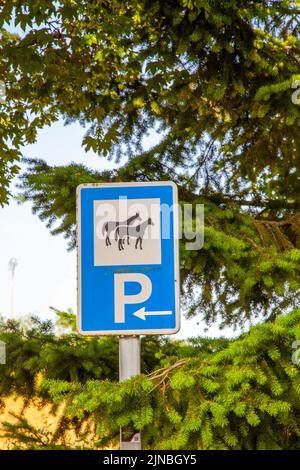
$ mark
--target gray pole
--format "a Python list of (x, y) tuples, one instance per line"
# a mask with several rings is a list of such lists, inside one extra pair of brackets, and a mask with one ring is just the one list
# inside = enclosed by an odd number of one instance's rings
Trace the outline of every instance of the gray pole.
[[(123, 336), (119, 338), (119, 380), (124, 381), (136, 375), (139, 375), (141, 371), (140, 336)], [(120, 428), (120, 450), (141, 450), (141, 435), (140, 431), (126, 428)]]

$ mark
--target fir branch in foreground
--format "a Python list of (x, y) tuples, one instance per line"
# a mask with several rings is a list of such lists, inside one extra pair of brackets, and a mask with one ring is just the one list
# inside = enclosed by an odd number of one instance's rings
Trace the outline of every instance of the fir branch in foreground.
[(156, 371), (147, 376), (137, 376), (122, 384), (106, 381), (91, 381), (82, 386), (74, 388), (66, 383), (58, 381), (48, 381), (46, 385), (54, 401), (71, 400), (66, 410), (70, 414), (81, 418), (93, 415), (96, 421), (100, 440), (115, 439), (118, 433), (119, 426), (132, 425), (137, 429), (143, 429), (143, 441), (146, 448), (159, 449), (300, 449), (300, 431), (299, 427), (300, 409), (300, 370), (298, 365), (292, 362), (292, 345), (294, 340), (300, 337), (300, 309), (288, 315), (278, 318), (275, 322), (258, 325), (237, 339), (232, 341), (220, 351), (186, 359), (166, 359), (164, 368)]

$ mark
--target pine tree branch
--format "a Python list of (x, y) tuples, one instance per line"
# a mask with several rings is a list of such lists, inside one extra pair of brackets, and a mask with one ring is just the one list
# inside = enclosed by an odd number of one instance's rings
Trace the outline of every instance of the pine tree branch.
[(263, 200), (258, 198), (250, 200), (246, 199), (238, 198), (234, 195), (219, 193), (212, 194), (202, 194), (202, 196), (211, 201), (217, 204), (224, 203), (234, 203), (240, 206), (257, 207), (267, 207), (270, 209), (300, 209), (300, 202), (289, 202), (285, 200), (273, 199), (275, 200)]

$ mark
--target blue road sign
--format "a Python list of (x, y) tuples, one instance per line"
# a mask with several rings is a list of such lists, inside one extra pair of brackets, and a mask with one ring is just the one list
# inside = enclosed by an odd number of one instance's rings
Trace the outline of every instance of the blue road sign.
[(77, 189), (78, 303), (78, 331), (84, 335), (120, 335), (171, 334), (175, 333), (180, 329), (179, 296), (178, 220), (177, 187), (173, 182), (149, 182), (139, 183), (82, 184)]

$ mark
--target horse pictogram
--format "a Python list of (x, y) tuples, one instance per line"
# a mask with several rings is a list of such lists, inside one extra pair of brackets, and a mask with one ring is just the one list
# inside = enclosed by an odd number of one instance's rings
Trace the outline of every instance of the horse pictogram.
[[(111, 245), (110, 238), (109, 238), (111, 233), (116, 230), (116, 228), (120, 225), (125, 226), (129, 226), (136, 220), (140, 221), (142, 220), (138, 212), (136, 214), (130, 217), (125, 221), (121, 222), (117, 221), (108, 221), (103, 225), (102, 230), (102, 235), (106, 234), (105, 243), (106, 241), (106, 246), (107, 246)], [(129, 240), (126, 241), (129, 243)]]
[(127, 237), (127, 245), (131, 237), (136, 239), (135, 248), (136, 250), (140, 245), (140, 250), (142, 250), (142, 243), (145, 233), (146, 229), (148, 225), (155, 225), (150, 217), (148, 219), (140, 224), (135, 226), (123, 225), (119, 224), (115, 232), (115, 240), (118, 241), (118, 247), (120, 251), (124, 249), (125, 240)]

